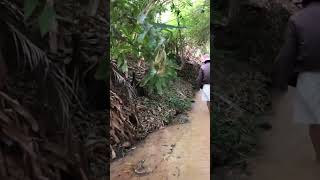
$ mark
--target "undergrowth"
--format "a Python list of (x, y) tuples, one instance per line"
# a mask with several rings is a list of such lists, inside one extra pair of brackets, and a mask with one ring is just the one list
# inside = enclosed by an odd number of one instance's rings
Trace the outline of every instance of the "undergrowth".
[(192, 99), (188, 98), (184, 99), (182, 99), (179, 97), (175, 95), (171, 97), (169, 97), (167, 104), (168, 102), (169, 107), (174, 108), (182, 112), (190, 109), (192, 104)]
[(236, 166), (245, 167), (246, 162), (255, 150), (260, 129), (258, 128), (258, 124), (261, 123), (258, 116), (262, 115), (270, 109), (269, 95), (267, 88), (268, 78), (256, 69), (245, 63), (239, 61), (233, 53), (229, 51), (221, 51), (215, 50), (216, 60), (216, 67), (214, 72), (215, 82), (212, 87), (213, 99), (213, 112), (211, 118), (211, 131), (212, 135), (211, 144), (211, 155), (213, 168), (228, 166)]
[[(149, 97), (139, 97), (136, 99), (136, 103), (139, 108), (139, 111), (137, 111), (137, 117), (139, 120), (139, 125), (133, 129), (135, 133), (137, 133), (135, 141), (129, 141), (131, 146), (142, 140), (149, 134), (165, 126), (173, 123), (178, 114), (184, 113), (188, 111), (191, 107), (194, 91), (191, 84), (182, 79), (183, 78), (178, 77), (177, 79), (170, 83), (166, 91), (162, 95), (154, 94)], [(114, 146), (115, 153), (117, 158), (124, 157), (132, 149), (129, 147), (123, 147), (124, 140)]]
[[(166, 104), (171, 108), (175, 109), (180, 112), (184, 112), (189, 110), (191, 109), (192, 101), (192, 97), (185, 96), (183, 93), (179, 92), (180, 91), (174, 88), (171, 88), (165, 93), (163, 97)], [(172, 85), (174, 85), (173, 83)]]
[(211, 117), (211, 129), (212, 135), (211, 143), (214, 147), (212, 150), (213, 166), (238, 165), (245, 166), (245, 161), (249, 158), (250, 154), (254, 152), (257, 141), (258, 131), (257, 126), (257, 122), (254, 116), (248, 114), (243, 116), (236, 119), (233, 119), (224, 115), (220, 112), (214, 111)]
[(166, 115), (165, 121), (166, 123), (170, 123), (173, 119), (175, 115), (179, 114), (184, 113), (190, 110), (193, 100), (193, 92), (192, 85), (186, 82), (181, 78), (178, 78), (169, 84), (169, 88), (161, 95), (157, 97), (160, 101), (162, 103), (170, 109), (174, 109), (176, 113), (174, 115), (170, 114), (169, 113), (167, 117)]

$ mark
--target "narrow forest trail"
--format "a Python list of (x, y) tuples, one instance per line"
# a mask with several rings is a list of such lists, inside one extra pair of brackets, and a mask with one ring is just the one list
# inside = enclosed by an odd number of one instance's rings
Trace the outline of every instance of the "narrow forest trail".
[[(112, 180), (173, 180), (177, 179), (186, 180), (210, 180), (210, 118), (206, 103), (201, 101), (201, 97), (198, 93), (189, 115), (190, 121), (189, 123), (170, 126), (149, 135), (144, 142), (138, 145), (136, 149), (123, 158), (111, 163), (110, 171)], [(140, 169), (140, 173), (135, 173), (135, 169)], [(138, 163), (142, 161), (145, 163)]]
[(249, 170), (252, 174), (250, 179), (253, 180), (320, 180), (320, 165), (315, 162), (314, 154), (311, 142), (308, 135), (308, 127), (293, 122), (291, 113), (292, 109), (292, 101), (294, 93), (294, 89), (290, 88), (288, 93), (284, 98), (276, 109), (276, 116), (270, 119), (273, 126), (272, 130), (265, 132), (262, 137), (260, 151), (257, 158), (249, 163)]

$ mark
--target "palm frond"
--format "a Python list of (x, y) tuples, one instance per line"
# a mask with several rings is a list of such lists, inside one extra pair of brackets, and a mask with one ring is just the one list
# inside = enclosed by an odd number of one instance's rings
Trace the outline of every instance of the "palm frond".
[(23, 13), (15, 3), (16, 2), (12, 2), (12, 0), (1, 0), (0, 3), (0, 19), (6, 22), (10, 22), (12, 24), (19, 25), (19, 26), (23, 25), (23, 21), (21, 21), (23, 18)]
[(125, 77), (124, 78), (122, 74), (121, 76), (121, 74), (118, 70), (116, 65), (112, 63), (112, 72), (115, 80), (119, 83), (125, 86), (128, 91), (129, 99), (130, 100), (131, 100), (137, 96), (137, 94), (135, 88), (127, 81)]
[(9, 23), (7, 23), (10, 32), (11, 32), (16, 48), (16, 52), (18, 61), (17, 63), (23, 70), (27, 68), (31, 71), (40, 70), (38, 76), (43, 77), (43, 81), (47, 83), (51, 83), (51, 87), (56, 91), (57, 96), (60, 105), (59, 110), (62, 119), (64, 123), (62, 124), (66, 124), (69, 117), (70, 112), (70, 108), (72, 104), (73, 97), (82, 110), (83, 109), (82, 105), (78, 97), (74, 91), (72, 81), (66, 74), (58, 64), (56, 64), (49, 59), (46, 53), (32, 42), (23, 34), (19, 30)]
[[(23, 34), (16, 28), (12, 25), (9, 23), (7, 23), (9, 29), (12, 33), (14, 42), (16, 47), (16, 51), (19, 61), (23, 61), (22, 62), (24, 68), (27, 63), (30, 68), (31, 68), (30, 71), (34, 70), (37, 66), (41, 65), (45, 67), (49, 66), (50, 61), (47, 57), (45, 52), (39, 48), (33, 43)], [(20, 52), (22, 52), (23, 53), (22, 58)]]

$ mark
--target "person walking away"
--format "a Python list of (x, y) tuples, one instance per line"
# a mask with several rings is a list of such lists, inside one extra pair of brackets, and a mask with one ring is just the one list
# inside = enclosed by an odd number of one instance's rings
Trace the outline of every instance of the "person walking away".
[(276, 60), (273, 75), (274, 84), (273, 93), (275, 98), (279, 97), (288, 90), (288, 85), (296, 87), (296, 94), (294, 98), (293, 109), (293, 120), (298, 123), (309, 125), (309, 133), (315, 152), (317, 161), (320, 162), (320, 83), (320, 51), (319, 47), (320, 41), (320, 25), (318, 21), (320, 18), (320, 0), (302, 0), (302, 9), (289, 18), (286, 39), (280, 52)]
[(197, 85), (200, 90), (201, 90), (202, 96), (202, 100), (207, 102), (207, 104), (209, 112), (210, 112), (210, 56), (207, 54), (205, 54), (202, 58), (202, 60), (203, 64), (201, 65), (197, 79)]

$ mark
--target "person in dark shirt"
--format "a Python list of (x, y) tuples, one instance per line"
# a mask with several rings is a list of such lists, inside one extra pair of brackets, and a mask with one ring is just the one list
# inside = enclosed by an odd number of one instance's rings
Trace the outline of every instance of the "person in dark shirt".
[(197, 85), (200, 90), (201, 88), (202, 96), (202, 100), (207, 102), (207, 105), (210, 112), (210, 56), (207, 54), (202, 57), (202, 59), (203, 63), (199, 71), (199, 72), (197, 80)]
[(320, 18), (320, 0), (304, 0), (302, 2), (303, 8), (290, 17), (285, 42), (276, 60), (273, 75), (274, 86), (273, 91), (275, 98), (284, 93), (288, 90), (288, 85), (296, 87), (296, 91), (294, 101), (293, 118), (298, 123), (309, 125), (309, 132), (316, 155), (317, 162), (320, 162), (320, 87), (320, 51), (319, 47), (320, 43), (320, 25), (318, 22)]

